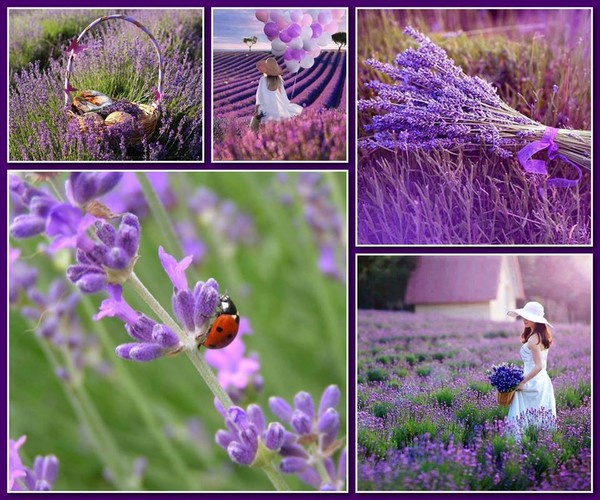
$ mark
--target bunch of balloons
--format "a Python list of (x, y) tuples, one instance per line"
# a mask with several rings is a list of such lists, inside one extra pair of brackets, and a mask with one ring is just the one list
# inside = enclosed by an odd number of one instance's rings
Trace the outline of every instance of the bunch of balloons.
[(271, 42), (271, 52), (276, 56), (283, 55), (287, 70), (294, 74), (301, 68), (309, 68), (313, 66), (316, 58), (320, 53), (322, 47), (327, 46), (332, 40), (331, 35), (338, 30), (338, 25), (345, 12), (344, 9), (303, 10), (299, 9), (290, 10), (276, 9), (272, 10), (260, 9), (255, 12), (256, 19), (264, 23), (264, 33)]

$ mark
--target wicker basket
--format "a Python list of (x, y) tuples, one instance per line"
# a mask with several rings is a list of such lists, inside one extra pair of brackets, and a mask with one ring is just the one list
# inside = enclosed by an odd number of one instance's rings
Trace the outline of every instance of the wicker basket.
[[(131, 135), (127, 137), (126, 143), (130, 145), (139, 143), (145, 138), (149, 138), (155, 130), (160, 114), (160, 105), (162, 98), (162, 91), (164, 68), (164, 62), (162, 52), (156, 39), (148, 29), (136, 20), (129, 16), (120, 14), (115, 14), (98, 18), (87, 26), (76, 39), (77, 44), (87, 32), (99, 24), (112, 19), (119, 19), (133, 24), (148, 35), (155, 48), (158, 58), (158, 81), (154, 100), (151, 105), (138, 103), (125, 103), (136, 108), (136, 116), (132, 118), (138, 122)], [(81, 108), (81, 103), (85, 101), (92, 103), (89, 99), (91, 95), (104, 96), (99, 92), (91, 90), (78, 92), (73, 96), (74, 89), (70, 85), (73, 63), (76, 52), (74, 48), (70, 53), (64, 82), (65, 108), (69, 120), (77, 120), (82, 131), (90, 131), (88, 118), (93, 115), (95, 125), (99, 127), (110, 127), (123, 122), (118, 120), (128, 113), (117, 115), (111, 120), (106, 121), (97, 113), (85, 113)], [(75, 103), (79, 104), (78, 108)]]
[(511, 403), (514, 397), (516, 391), (512, 391), (508, 392), (497, 392), (497, 401), (500, 406), (509, 406)]

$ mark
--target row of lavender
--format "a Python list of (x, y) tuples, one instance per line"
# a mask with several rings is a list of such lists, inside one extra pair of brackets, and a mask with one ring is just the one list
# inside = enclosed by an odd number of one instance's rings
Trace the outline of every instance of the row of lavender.
[(591, 486), (591, 358), (589, 325), (555, 325), (557, 333), (549, 361), (549, 372), (556, 393), (557, 419), (551, 426), (531, 427), (522, 436), (510, 428), (505, 418), (508, 410), (498, 405), (494, 391), (487, 379), (486, 370), (499, 363), (518, 359), (515, 345), (520, 333), (516, 324), (471, 320), (463, 320), (434, 315), (362, 310), (358, 316), (358, 379), (357, 398), (358, 486), (360, 490), (409, 490), (413, 491), (518, 490), (589, 490)]

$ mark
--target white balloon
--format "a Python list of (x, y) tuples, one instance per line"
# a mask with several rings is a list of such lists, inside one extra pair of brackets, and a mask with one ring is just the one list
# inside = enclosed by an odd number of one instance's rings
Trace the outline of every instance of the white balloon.
[(302, 29), (300, 37), (301, 38), (304, 40), (306, 40), (312, 38), (313, 31), (311, 27), (309, 26), (303, 26)]
[(313, 66), (315, 61), (313, 57), (309, 55), (306, 55), (300, 62), (300, 67), (305, 68), (309, 68)]
[(289, 60), (287, 61), (286, 62), (286, 67), (291, 73), (295, 73), (299, 71), (300, 67), (300, 62), (296, 60)]
[(303, 11), (301, 10), (291, 10), (290, 13), (290, 17), (291, 21), (297, 23), (301, 21), (303, 15)]
[(293, 49), (302, 49), (303, 47), (303, 40), (299, 37), (295, 37), (297, 38), (293, 38), (288, 44), (288, 48), (289, 47)]
[(316, 46), (317, 48), (317, 42), (316, 40), (311, 38), (312, 39), (304, 40), (303, 45), (303, 49), (309, 52), (315, 49)]
[(283, 51), (282, 54), (287, 48), (287, 44), (282, 41), (278, 38), (275, 38), (271, 43), (272, 51), (275, 52)]
[(315, 58), (320, 55), (321, 49), (317, 44), (313, 50), (309, 52), (309, 56), (310, 55), (314, 58)]
[(332, 42), (332, 38), (330, 33), (324, 32), (317, 39), (317, 44), (322, 47), (326, 46)]

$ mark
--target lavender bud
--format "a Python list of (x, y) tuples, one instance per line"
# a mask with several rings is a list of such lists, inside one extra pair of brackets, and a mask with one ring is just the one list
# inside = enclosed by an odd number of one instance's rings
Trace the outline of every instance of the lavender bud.
[(75, 282), (75, 284), (82, 292), (92, 294), (96, 293), (104, 289), (107, 283), (106, 276), (104, 273), (92, 272), (83, 275), (80, 279)]
[(118, 346), (115, 350), (116, 355), (121, 358), (124, 359), (128, 360), (132, 360), (130, 353), (132, 349), (138, 345), (138, 343), (128, 343), (126, 344), (122, 344)]
[(132, 258), (137, 254), (141, 230), (138, 219), (135, 215), (128, 213), (122, 219), (116, 238), (117, 245), (119, 246)]
[(173, 306), (174, 312), (178, 320), (184, 327), (188, 331), (193, 332), (195, 328), (194, 323), (194, 299), (192, 293), (186, 289), (182, 289), (175, 293)]
[(58, 467), (58, 461), (55, 455), (50, 455), (45, 457), (37, 456), (34, 461), (34, 470), (38, 480), (42, 480), (48, 483), (49, 487), (55, 480), (57, 475)]
[(308, 462), (304, 459), (296, 457), (286, 457), (281, 460), (280, 466), (280, 470), (285, 473), (295, 474), (303, 472), (307, 468)]
[(329, 483), (325, 483), (321, 486), (320, 491), (337, 491), (337, 490), (334, 486)]
[(317, 426), (317, 431), (320, 433), (329, 433), (335, 430), (339, 429), (339, 413), (334, 408), (330, 408), (321, 415), (318, 421)]
[(303, 412), (298, 410), (295, 410), (292, 415), (291, 424), (294, 429), (298, 434), (303, 435), (310, 434), (312, 425), (310, 418)]
[(281, 456), (290, 457), (294, 457), (308, 459), (309, 455), (303, 447), (297, 444), (286, 444), (284, 438), (284, 443), (280, 448), (279, 452)]
[(319, 417), (329, 408), (334, 408), (339, 402), (340, 396), (340, 392), (339, 388), (335, 385), (329, 385), (324, 391), (320, 401), (319, 410)]
[(239, 434), (243, 444), (256, 453), (258, 446), (258, 436), (256, 428), (251, 425), (249, 427), (243, 430)]
[(115, 241), (117, 233), (114, 227), (110, 224), (103, 222), (96, 222), (96, 235), (101, 242), (105, 245), (111, 247), (115, 245)]
[(17, 215), (10, 226), (10, 234), (16, 238), (28, 238), (44, 232), (46, 227), (46, 220), (37, 216), (28, 214), (24, 215)]
[(287, 423), (290, 423), (292, 416), (292, 409), (290, 405), (283, 399), (277, 396), (269, 397), (269, 406), (271, 410), (278, 418), (278, 419)]
[(264, 443), (267, 448), (274, 451), (279, 451), (284, 441), (284, 428), (280, 423), (276, 422), (270, 423), (266, 432)]
[(226, 412), (228, 420), (240, 429), (246, 429), (250, 424), (248, 417), (245, 411), (241, 408), (237, 406), (232, 406)]
[(157, 323), (144, 315), (142, 315), (137, 318), (135, 323), (131, 325), (125, 325), (126, 330), (132, 338), (142, 341), (149, 342), (153, 341), (153, 333), (154, 327)]
[(314, 405), (313, 400), (310, 394), (304, 391), (301, 391), (296, 394), (294, 398), (295, 407), (302, 412), (308, 416), (311, 421), (314, 416)]
[(236, 441), (232, 441), (227, 448), (227, 452), (232, 461), (241, 465), (250, 465), (254, 460), (256, 453), (252, 450), (243, 445)]
[(202, 286), (198, 295), (196, 298), (194, 308), (194, 318), (198, 326), (202, 326), (202, 324), (206, 322), (206, 318), (212, 316), (217, 306), (219, 299), (219, 295), (217, 290), (215, 290), (214, 286), (209, 285), (210, 280)]
[(218, 445), (225, 449), (227, 449), (228, 445), (234, 440), (234, 436), (230, 433), (226, 431), (222, 430), (218, 430), (215, 436), (215, 440)]
[(51, 198), (48, 196), (34, 196), (31, 200), (29, 206), (30, 214), (41, 217), (45, 219), (48, 215), (53, 206), (57, 203), (55, 199)]
[(144, 362), (151, 361), (156, 359), (162, 355), (162, 349), (159, 345), (152, 343), (139, 343), (129, 351), (130, 358), (135, 361)]
[(247, 414), (249, 419), (251, 423), (255, 426), (259, 433), (262, 433), (265, 428), (265, 418), (264, 413), (259, 405), (255, 404), (250, 404), (247, 408)]
[(112, 247), (107, 253), (104, 260), (104, 263), (108, 268), (118, 270), (126, 269), (129, 264), (130, 259), (126, 252), (122, 248), (118, 247)]
[(90, 173), (80, 172), (76, 172), (70, 174), (70, 185), (73, 198), (80, 206), (106, 193), (115, 187), (120, 180), (123, 174), (122, 172), (94, 172)]
[(153, 341), (159, 345), (164, 348), (170, 348), (174, 347), (179, 344), (179, 339), (175, 333), (171, 329), (165, 325), (161, 324), (156, 324), (153, 328), (152, 337)]

